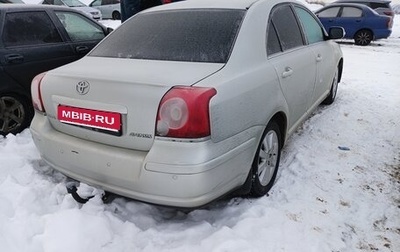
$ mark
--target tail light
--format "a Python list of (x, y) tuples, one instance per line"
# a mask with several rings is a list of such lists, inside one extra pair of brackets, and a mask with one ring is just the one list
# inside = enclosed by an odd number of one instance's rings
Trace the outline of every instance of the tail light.
[(161, 136), (177, 138), (202, 138), (210, 135), (210, 127), (209, 104), (211, 98), (216, 94), (216, 90), (213, 88), (199, 87), (189, 87), (177, 86), (168, 91), (164, 96), (159, 105), (156, 126), (156, 135)]
[(384, 11), (383, 13), (388, 16), (389, 16), (393, 17), (394, 15), (394, 11)]
[(41, 82), (46, 73), (41, 73), (34, 77), (31, 84), (31, 91), (32, 101), (34, 109), (39, 111), (41, 112), (45, 112), (42, 99), (41, 90)]

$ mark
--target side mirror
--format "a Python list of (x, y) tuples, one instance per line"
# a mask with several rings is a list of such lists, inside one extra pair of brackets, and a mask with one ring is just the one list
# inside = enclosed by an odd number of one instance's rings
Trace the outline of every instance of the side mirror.
[(340, 27), (333, 27), (329, 29), (329, 39), (340, 39), (344, 37), (345, 36), (345, 32), (344, 28)]

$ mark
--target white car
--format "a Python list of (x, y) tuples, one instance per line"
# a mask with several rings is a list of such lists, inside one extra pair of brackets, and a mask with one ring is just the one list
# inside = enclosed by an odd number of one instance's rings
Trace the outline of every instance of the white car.
[(159, 6), (139, 13), (124, 23), (95, 47), (87, 56), (73, 63), (39, 75), (32, 81), (32, 99), (36, 111), (31, 126), (33, 139), (45, 162), (69, 177), (120, 195), (151, 203), (179, 207), (199, 207), (234, 191), (255, 196), (264, 196), (274, 184), (279, 165), (281, 150), (286, 140), (320, 103), (330, 104), (334, 101), (343, 66), (343, 57), (339, 45), (330, 40), (343, 37), (343, 28), (332, 28), (328, 34), (312, 12), (298, 2), (274, 0), (193, 0)]
[(121, 18), (120, 0), (95, 0), (89, 4), (89, 8), (90, 7), (97, 9), (101, 12), (103, 20), (104, 19), (109, 19), (120, 20)]
[(54, 5), (58, 5), (67, 6), (75, 9), (85, 13), (90, 17), (96, 20), (101, 20), (102, 18), (101, 12), (98, 10), (94, 8), (88, 6), (78, 0), (45, 0), (41, 3), (43, 4)]

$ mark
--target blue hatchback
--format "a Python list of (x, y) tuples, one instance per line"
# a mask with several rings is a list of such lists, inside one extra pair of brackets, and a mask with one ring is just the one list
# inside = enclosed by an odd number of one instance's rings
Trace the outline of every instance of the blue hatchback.
[(326, 30), (328, 30), (333, 27), (343, 27), (346, 33), (344, 38), (350, 39), (354, 39), (356, 45), (367, 45), (371, 43), (371, 41), (389, 37), (392, 31), (393, 19), (389, 16), (380, 15), (375, 11), (365, 5), (346, 3), (329, 4), (316, 12), (316, 13)]

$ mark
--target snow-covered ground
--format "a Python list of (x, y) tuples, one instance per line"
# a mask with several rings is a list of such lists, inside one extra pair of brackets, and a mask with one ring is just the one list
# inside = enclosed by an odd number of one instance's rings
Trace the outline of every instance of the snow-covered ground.
[(103, 204), (100, 198), (103, 191), (81, 184), (80, 193), (88, 194), (95, 193), (95, 197), (84, 205), (75, 202), (65, 189), (65, 177), (43, 163), (32, 141), (29, 129), (16, 136), (0, 137), (0, 252), (35, 252), (148, 251), (152, 252), (167, 251), (197, 252), (210, 251), (220, 252), (225, 251), (294, 251), (307, 252), (400, 251), (400, 16), (396, 16), (393, 34), (389, 39), (373, 42), (371, 46), (359, 47), (345, 41), (341, 45), (345, 58), (345, 67), (336, 102), (330, 106), (321, 106), (290, 139), (284, 150), (276, 184), (268, 196), (257, 199), (236, 198), (217, 201), (205, 208), (188, 212), (146, 204), (122, 198), (118, 198), (108, 205)]

